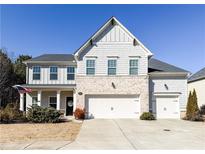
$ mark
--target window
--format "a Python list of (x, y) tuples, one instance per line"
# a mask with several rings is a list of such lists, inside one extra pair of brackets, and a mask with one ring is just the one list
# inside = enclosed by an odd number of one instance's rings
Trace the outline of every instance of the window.
[(33, 96), (32, 99), (32, 105), (37, 105), (38, 103), (37, 104), (38, 100), (36, 96)]
[(95, 73), (95, 60), (87, 60), (86, 63), (86, 74), (89, 75), (94, 75)]
[(137, 75), (138, 73), (138, 60), (136, 59), (132, 59), (132, 61), (131, 59), (129, 63), (130, 69), (129, 68), (130, 75)]
[(40, 80), (40, 74), (41, 70), (40, 66), (34, 66), (33, 69), (33, 80)]
[(73, 67), (67, 67), (67, 80), (74, 80), (75, 78), (75, 68)]
[(57, 97), (53, 96), (51, 97), (49, 97), (49, 106), (55, 108), (56, 110), (57, 102)]
[(51, 68), (50, 66), (50, 80), (57, 80), (58, 78), (58, 68), (56, 66), (52, 66)]
[(108, 75), (116, 75), (116, 65), (117, 61), (115, 60), (108, 60)]

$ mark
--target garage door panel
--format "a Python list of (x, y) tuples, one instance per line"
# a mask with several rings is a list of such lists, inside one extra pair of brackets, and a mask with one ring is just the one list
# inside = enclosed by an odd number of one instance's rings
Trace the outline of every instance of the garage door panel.
[(180, 116), (179, 109), (179, 105), (178, 98), (176, 97), (160, 97), (156, 98), (157, 117), (158, 119), (162, 118), (160, 119), (178, 119)]
[(88, 96), (86, 104), (88, 113), (90, 118), (138, 118), (139, 116), (139, 110), (140, 108), (139, 99), (136, 95), (135, 97), (131, 96), (112, 96), (108, 95), (110, 96)]

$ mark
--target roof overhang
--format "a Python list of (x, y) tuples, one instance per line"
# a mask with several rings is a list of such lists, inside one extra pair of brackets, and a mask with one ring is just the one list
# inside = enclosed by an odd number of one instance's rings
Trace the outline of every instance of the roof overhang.
[(112, 25), (115, 24), (119, 25), (123, 30), (129, 34), (127, 35), (130, 35), (133, 40), (144, 49), (148, 57), (151, 57), (153, 55), (151, 51), (144, 46), (132, 33), (118, 21), (115, 17), (111, 17), (102, 27), (87, 40), (79, 49), (78, 48), (74, 54), (75, 57), (78, 57), (79, 55), (83, 50), (84, 49), (88, 46), (94, 42), (92, 41), (96, 39), (95, 38), (99, 36), (99, 34), (105, 30), (108, 26), (112, 24)]
[(23, 84), (25, 85), (20, 85), (26, 88), (37, 89), (72, 89), (76, 88), (76, 84), (69, 84), (71, 85), (65, 84), (56, 84), (58, 85), (52, 84)]
[(151, 77), (155, 77), (166, 76), (173, 76), (171, 77), (177, 76), (184, 77), (188, 77), (189, 72), (150, 72), (152, 73), (148, 73)]
[(178, 96), (182, 93), (180, 92), (154, 92), (154, 94), (153, 92), (154, 96)]
[(76, 64), (76, 61), (75, 60), (71, 61), (28, 61), (22, 62), (27, 65), (28, 64), (66, 64), (64, 65), (72, 64)]
[(188, 84), (189, 83), (200, 81), (205, 79), (205, 77), (201, 77), (203, 78), (200, 78), (192, 80), (188, 80)]

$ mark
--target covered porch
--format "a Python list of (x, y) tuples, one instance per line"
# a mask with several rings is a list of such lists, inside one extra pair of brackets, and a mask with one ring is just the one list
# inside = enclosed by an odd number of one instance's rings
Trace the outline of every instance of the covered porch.
[(32, 89), (32, 92), (30, 93), (26, 93), (26, 95), (22, 94), (20, 94), (20, 110), (24, 111), (24, 105), (27, 108), (33, 105), (37, 105), (45, 107), (52, 107), (63, 112), (65, 116), (73, 115), (73, 113), (76, 107), (76, 100), (75, 85), (30, 85), (25, 85), (23, 86)]

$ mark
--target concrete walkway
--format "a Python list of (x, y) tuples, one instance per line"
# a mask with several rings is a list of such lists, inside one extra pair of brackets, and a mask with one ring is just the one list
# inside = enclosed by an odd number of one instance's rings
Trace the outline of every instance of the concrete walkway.
[(205, 149), (205, 122), (192, 122), (180, 120), (164, 120), (148, 121), (144, 121), (133, 119), (117, 119), (113, 120), (84, 120), (80, 133), (78, 135), (76, 140), (72, 142), (70, 141), (40, 141), (24, 142), (4, 143), (0, 143), (0, 149), (54, 149), (58, 150), (65, 149), (115, 149), (113, 150), (122, 149), (167, 149), (165, 150), (174, 149)]

